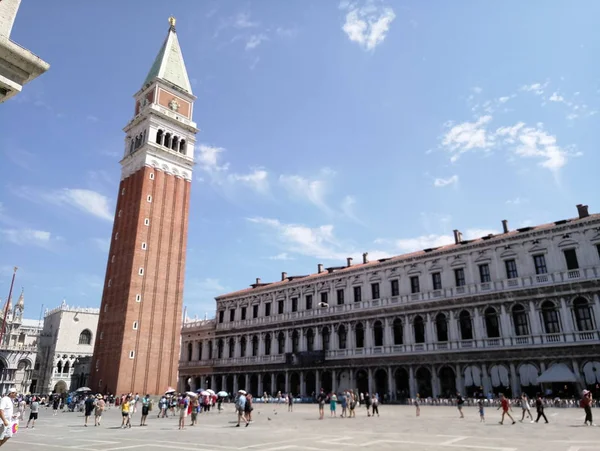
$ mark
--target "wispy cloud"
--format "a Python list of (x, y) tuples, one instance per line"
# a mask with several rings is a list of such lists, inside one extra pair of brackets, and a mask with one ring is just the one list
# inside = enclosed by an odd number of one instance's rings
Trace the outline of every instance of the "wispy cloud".
[(256, 191), (265, 194), (269, 192), (268, 172), (262, 168), (258, 168), (247, 174), (229, 174), (228, 179), (233, 182), (239, 182), (247, 185)]
[(456, 125), (450, 124), (451, 127), (442, 138), (442, 142), (443, 148), (452, 154), (451, 161), (454, 162), (458, 160), (463, 153), (476, 149), (483, 150), (493, 148), (493, 137), (488, 134), (486, 127), (492, 120), (492, 116), (487, 115), (479, 117), (475, 122), (464, 122)]
[(235, 16), (234, 23), (234, 27), (240, 29), (249, 28), (253, 28), (257, 27), (261, 24), (256, 21), (252, 21), (250, 18), (250, 13), (244, 12), (239, 13)]
[(528, 85), (524, 85), (520, 87), (521, 91), (530, 92), (531, 92), (537, 95), (541, 95), (544, 94), (546, 88), (549, 84), (549, 80), (544, 83), (537, 82)]
[(515, 197), (517, 198), (507, 200), (506, 203), (508, 205), (520, 205), (528, 202), (529, 201), (527, 198)]
[(329, 214), (332, 213), (332, 209), (327, 203), (325, 199), (327, 184), (327, 178), (329, 178), (334, 174), (331, 170), (325, 169), (320, 171), (320, 178), (309, 178), (298, 175), (280, 175), (279, 182), (289, 194), (293, 198), (309, 202), (324, 212)]
[(28, 245), (46, 247), (51, 243), (52, 235), (50, 232), (46, 231), (30, 229), (0, 229), (0, 237), (7, 241), (17, 245)]
[(261, 33), (259, 34), (254, 34), (248, 37), (246, 41), (245, 49), (248, 50), (252, 50), (256, 48), (263, 42), (267, 40), (268, 40), (268, 38), (265, 34)]
[(294, 258), (290, 256), (289, 255), (287, 252), (283, 252), (276, 255), (268, 257), (268, 259), (273, 260), (283, 261), (294, 260)]
[(457, 185), (459, 181), (459, 176), (457, 175), (452, 175), (451, 177), (445, 178), (436, 178), (434, 181), (434, 186), (437, 187), (446, 187), (452, 185)]
[(385, 40), (391, 24), (396, 16), (392, 8), (379, 6), (372, 0), (364, 2), (352, 2), (344, 1), (340, 3), (340, 9), (346, 11), (345, 21), (342, 28), (350, 40), (359, 44), (359, 46), (368, 51), (372, 51)]
[(6, 158), (17, 166), (23, 169), (30, 171), (36, 167), (39, 160), (39, 158), (33, 153), (17, 146), (13, 145), (7, 145), (5, 151), (4, 149), (4, 154)]
[[(395, 240), (393, 244), (396, 249), (401, 252), (412, 252), (430, 248), (434, 248), (455, 243), (453, 235), (445, 235), (431, 234), (429, 235), (424, 235), (413, 238)], [(470, 240), (497, 233), (497, 231), (490, 229), (469, 229), (463, 234), (464, 240)]]

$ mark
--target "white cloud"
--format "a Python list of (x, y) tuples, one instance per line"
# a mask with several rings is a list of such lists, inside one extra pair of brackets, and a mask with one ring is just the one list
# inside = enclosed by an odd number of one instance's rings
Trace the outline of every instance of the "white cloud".
[[(327, 204), (325, 200), (326, 188), (326, 181), (318, 179), (311, 179), (303, 177), (299, 175), (280, 175), (279, 182), (288, 192), (292, 197), (306, 201), (311, 203), (326, 213), (331, 213), (331, 209)], [(332, 172), (329, 170), (322, 170), (321, 173), (325, 176), (331, 176)]]
[(536, 95), (540, 95), (544, 94), (544, 89), (548, 86), (549, 82), (547, 81), (544, 83), (535, 83), (528, 85), (524, 85), (521, 87), (521, 91), (532, 92)]
[(234, 26), (241, 29), (246, 28), (251, 28), (258, 27), (259, 23), (250, 20), (250, 14), (248, 13), (240, 13), (235, 17), (234, 22)]
[(297, 35), (298, 31), (296, 28), (292, 28), (278, 27), (276, 30), (277, 35), (281, 37), (289, 38), (293, 38)]
[(483, 89), (480, 87), (476, 86), (472, 88), (472, 90), (475, 94), (479, 94), (483, 92)]
[(517, 198), (507, 200), (506, 203), (506, 204), (511, 205), (520, 205), (528, 202), (528, 200), (527, 198), (515, 197)]
[(344, 25), (342, 26), (342, 30), (346, 33), (350, 40), (357, 43), (366, 50), (374, 50), (377, 46), (383, 42), (389, 29), (391, 23), (396, 17), (392, 8), (388, 7), (379, 7), (375, 5), (373, 1), (368, 1), (362, 7), (356, 3), (342, 2), (339, 7), (347, 11)]
[(228, 179), (233, 182), (240, 182), (246, 184), (256, 191), (262, 193), (266, 193), (269, 191), (268, 174), (266, 170), (258, 168), (247, 174), (229, 174)]
[(480, 117), (474, 122), (464, 122), (453, 126), (444, 136), (442, 140), (442, 145), (452, 154), (451, 161), (454, 162), (464, 153), (470, 150), (477, 149), (487, 149), (493, 147), (493, 137), (488, 134), (485, 126), (492, 120), (492, 116), (486, 115)]
[(52, 236), (50, 232), (31, 229), (0, 229), (0, 236), (11, 243), (19, 245), (33, 245), (45, 247), (50, 243)]
[(443, 178), (436, 178), (434, 181), (434, 186), (437, 187), (445, 187), (450, 185), (454, 185), (458, 184), (459, 179), (459, 175), (453, 175), (450, 177), (445, 179)]
[[(454, 239), (453, 235), (446, 235), (431, 234), (427, 235), (423, 235), (415, 238), (403, 239), (399, 239), (394, 242), (394, 246), (401, 252), (411, 252), (453, 244), (454, 243)], [(488, 229), (468, 229), (463, 235), (463, 240), (470, 240), (497, 233), (497, 231)]]
[(564, 97), (560, 95), (556, 92), (554, 92), (549, 98), (548, 100), (552, 102), (564, 102)]
[(229, 165), (228, 163), (223, 165), (219, 165), (219, 158), (221, 153), (225, 150), (224, 148), (212, 146), (202, 144), (198, 147), (198, 151), (196, 154), (196, 162), (200, 169), (206, 172), (211, 173), (227, 170)]
[(356, 215), (355, 209), (356, 203), (356, 199), (352, 196), (348, 195), (343, 198), (340, 209), (341, 207), (342, 214), (356, 222), (360, 224), (364, 224)]
[(93, 115), (89, 115), (85, 118), (90, 122), (95, 123), (99, 122), (99, 118)]
[(294, 260), (294, 258), (289, 256), (290, 255), (286, 252), (283, 252), (276, 255), (268, 257), (268, 259), (273, 260), (286, 261), (290, 260)]
[(72, 189), (66, 188), (49, 195), (45, 196), (48, 201), (61, 205), (70, 205), (84, 212), (109, 221), (113, 221), (113, 213), (109, 206), (109, 201), (107, 197), (95, 191), (83, 189)]
[(510, 101), (510, 96), (503, 96), (499, 98), (498, 97), (498, 102), (501, 103), (506, 103), (509, 99)]
[(262, 34), (258, 34), (252, 35), (246, 40), (246, 44), (245, 49), (247, 50), (251, 50), (256, 48), (264, 41), (268, 40), (267, 36), (266, 35), (261, 33)]

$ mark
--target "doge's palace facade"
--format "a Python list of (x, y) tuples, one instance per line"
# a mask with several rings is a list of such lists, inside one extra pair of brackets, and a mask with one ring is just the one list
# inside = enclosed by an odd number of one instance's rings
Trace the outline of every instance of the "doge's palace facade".
[[(587, 206), (577, 205), (578, 217), (511, 231), (504, 220), (502, 233), (467, 241), (455, 230), (455, 244), (370, 262), (366, 253), (357, 265), (349, 258), (345, 266), (326, 268), (319, 264), (317, 273), (305, 276), (290, 276), (283, 272), (280, 282), (264, 283), (259, 279), (250, 288), (217, 297), (216, 320), (184, 323), (180, 367), (180, 389), (209, 388), (234, 392), (241, 387), (254, 394), (285, 392), (309, 396), (320, 388), (337, 391), (349, 388), (378, 393), (390, 400), (416, 395), (437, 397), (453, 395), (457, 390), (470, 395), (477, 393), (533, 394), (541, 389), (568, 396), (583, 385), (593, 389), (600, 383), (600, 214), (589, 215)], [(548, 381), (541, 388), (537, 377)]]

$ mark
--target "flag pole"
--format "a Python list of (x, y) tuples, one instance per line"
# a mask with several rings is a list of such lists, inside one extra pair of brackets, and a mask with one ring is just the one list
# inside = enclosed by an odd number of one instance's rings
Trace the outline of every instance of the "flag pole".
[(15, 265), (14, 269), (11, 283), (8, 296), (6, 303), (6, 307), (4, 313), (2, 328), (0, 334), (0, 346), (2, 346), (5, 333), (7, 316), (8, 316), (8, 312), (11, 302), (13, 288), (17, 270), (19, 269)]

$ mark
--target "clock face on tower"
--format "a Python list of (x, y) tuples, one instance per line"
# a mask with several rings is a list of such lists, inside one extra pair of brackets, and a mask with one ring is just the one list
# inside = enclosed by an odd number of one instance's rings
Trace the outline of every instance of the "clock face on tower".
[(176, 112), (177, 112), (180, 106), (180, 105), (174, 97), (169, 103), (169, 105), (170, 109)]

